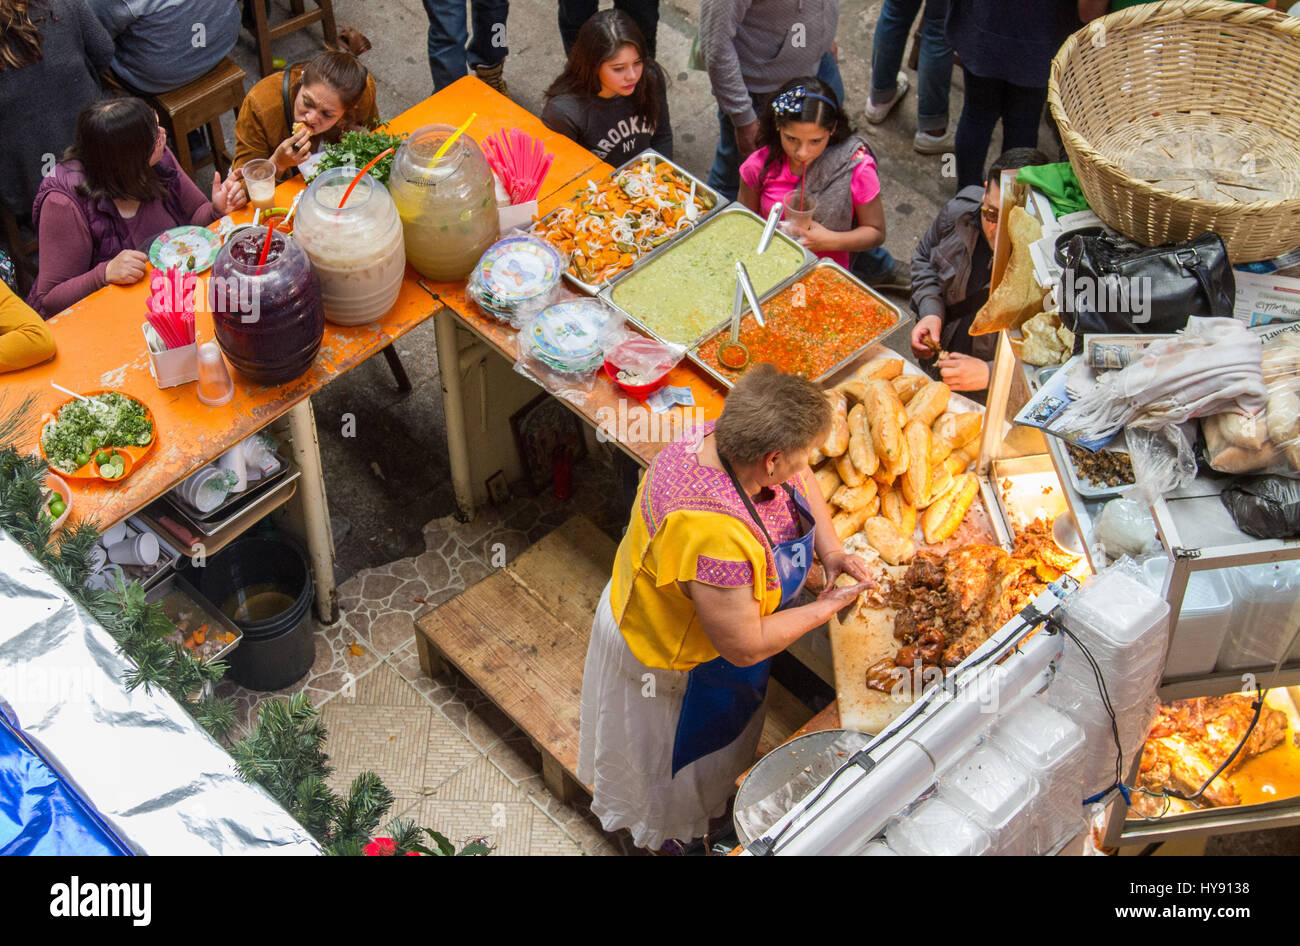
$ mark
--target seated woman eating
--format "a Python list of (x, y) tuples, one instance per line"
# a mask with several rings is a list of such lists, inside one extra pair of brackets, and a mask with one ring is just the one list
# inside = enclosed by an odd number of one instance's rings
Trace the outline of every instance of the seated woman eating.
[(754, 212), (766, 217), (773, 206), (797, 191), (797, 202), (813, 208), (811, 221), (805, 226), (782, 227), (818, 256), (828, 257), (846, 268), (850, 266), (850, 255), (882, 246), (886, 236), (884, 211), (875, 161), (865, 141), (855, 134), (831, 87), (813, 76), (787, 81), (760, 117), (757, 148), (741, 165), (738, 201)]
[(243, 188), (237, 184), (238, 171), (224, 181), (214, 172), (211, 200), (185, 175), (167, 146), (165, 134), (153, 109), (140, 98), (120, 97), (94, 101), (79, 114), (75, 142), (49, 176), (43, 180), (33, 203), (33, 223), (39, 239), (40, 271), (27, 300), (46, 319), (108, 284), (130, 285), (145, 276), (148, 249), (159, 233), (182, 224), (204, 226), (247, 203)]
[(547, 127), (574, 140), (600, 158), (617, 167), (649, 148), (671, 159), (673, 155), (673, 142), (666, 91), (666, 76), (647, 51), (645, 41), (634, 21), (623, 11), (612, 9), (595, 13), (582, 26), (563, 73), (547, 89), (541, 118)]
[[(628, 828), (637, 847), (675, 852), (708, 833), (710, 820), (723, 816), (737, 776), (752, 764), (761, 730), (770, 659), (857, 598), (870, 582), (865, 561), (845, 553), (807, 460), (812, 450), (824, 441), (832, 423), (831, 409), (821, 390), (806, 380), (760, 364), (742, 376), (727, 397), (721, 416), (660, 451), (643, 479), (628, 529), (616, 553), (613, 575), (597, 607), (583, 678), (578, 776), (594, 789), (592, 808), (606, 831)], [(815, 551), (825, 570), (827, 590), (815, 600), (802, 594)], [(837, 577), (846, 573), (857, 581), (835, 588)]]
[(347, 130), (367, 130), (379, 123), (374, 79), (356, 58), (345, 52), (326, 51), (307, 62), (270, 75), (257, 82), (243, 100), (236, 123), (236, 152), (233, 167), (239, 168), (252, 158), (269, 159), (275, 163), (277, 180), (289, 176), (296, 170), (309, 175), (327, 145), (337, 142)]

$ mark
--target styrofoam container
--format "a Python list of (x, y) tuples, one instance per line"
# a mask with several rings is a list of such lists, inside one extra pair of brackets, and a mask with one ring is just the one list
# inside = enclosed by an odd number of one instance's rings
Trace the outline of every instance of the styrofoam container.
[(969, 753), (940, 779), (940, 797), (991, 834), (993, 854), (1028, 855), (1030, 809), (1039, 793), (1039, 784), (1023, 763), (1010, 758), (990, 745), (984, 744)]
[[(1219, 571), (1193, 571), (1189, 576), (1177, 624), (1166, 661), (1165, 676), (1174, 677), (1208, 673), (1214, 669), (1229, 628), (1235, 598)], [(1167, 558), (1157, 556), (1150, 559), (1144, 565), (1145, 576), (1150, 587), (1158, 594), (1162, 594), (1170, 563)]]
[(886, 831), (885, 838), (889, 847), (904, 856), (979, 856), (987, 853), (991, 847), (990, 836), (972, 820), (939, 797), (932, 797), (919, 805), (909, 813), (893, 821)]
[(1292, 641), (1300, 624), (1300, 562), (1289, 561), (1236, 567), (1224, 570), (1235, 603), (1229, 623), (1230, 631), (1218, 657), (1218, 669), (1230, 670), (1273, 665), (1285, 654), (1287, 662), (1300, 661), (1300, 639)]
[(1024, 764), (1040, 784), (1040, 795), (1032, 809), (1033, 853), (1048, 853), (1083, 826), (1082, 787), (1086, 750), (1086, 732), (1067, 716), (1050, 707), (1043, 699), (1034, 698), (1025, 701), (1001, 719), (991, 734), (990, 744), (1009, 757)]
[(899, 856), (885, 841), (879, 840), (875, 840), (866, 845), (859, 856)]

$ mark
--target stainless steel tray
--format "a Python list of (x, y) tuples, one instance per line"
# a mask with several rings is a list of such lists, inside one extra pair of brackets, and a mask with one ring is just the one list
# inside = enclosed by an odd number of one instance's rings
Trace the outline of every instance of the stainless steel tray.
[[(815, 383), (822, 384), (852, 362), (867, 348), (878, 343), (897, 328), (903, 317), (899, 308), (867, 285), (835, 261), (818, 257), (816, 262), (801, 269), (774, 287), (760, 299), (760, 305), (809, 276), (815, 270), (823, 268), (833, 269), (855, 286), (870, 296), (894, 315), (894, 323), (849, 353), (837, 363), (811, 380)], [(735, 383), (698, 356), (700, 346), (721, 334), (729, 332), (730, 318), (708, 333), (687, 351), (687, 357), (702, 370), (725, 386), (729, 388)], [(746, 306), (741, 318), (750, 312), (750, 308)]]
[[(639, 265), (612, 280), (598, 295), (601, 299), (624, 316), (626, 320), (645, 334), (667, 344), (682, 344), (664, 338), (614, 301), (613, 294), (625, 279), (644, 268)], [(807, 271), (819, 258), (797, 242), (784, 234), (777, 232), (772, 241), (782, 240), (801, 252), (803, 261), (791, 276), (759, 296), (760, 305), (781, 288)], [(702, 232), (711, 224), (727, 215), (740, 214), (747, 216), (762, 226), (765, 221), (741, 205), (733, 204), (712, 216), (704, 223), (698, 224), (681, 238), (669, 242), (674, 247), (695, 235)], [(716, 324), (686, 345), (688, 350), (695, 348), (718, 330)], [(668, 247), (659, 247), (655, 255)], [(729, 324), (729, 315), (721, 324)]]
[[(203, 623), (235, 635), (237, 639), (226, 644), (214, 654), (204, 658), (205, 662), (220, 660), (226, 656), (238, 646), (242, 639), (242, 631), (213, 604), (205, 598), (184, 578), (173, 572), (166, 580), (151, 588), (146, 596), (146, 600), (150, 603), (159, 604), (173, 595), (183, 596), (203, 617)], [(169, 612), (167, 617), (175, 623), (176, 618)], [(186, 635), (182, 630), (182, 642)], [(186, 627), (190, 631), (196, 629)]]
[[(633, 265), (613, 279), (600, 284), (588, 283), (569, 273), (567, 265), (563, 273), (564, 279), (581, 291), (594, 296), (598, 294), (607, 286), (629, 274), (690, 233), (730, 202), (683, 168), (652, 149), (647, 149), (615, 169), (602, 180), (610, 179), (632, 166), (648, 158), (656, 166), (660, 163), (666, 163), (685, 179), (695, 183), (697, 195), (703, 195), (713, 200), (713, 205), (698, 217), (695, 223), (682, 228), (661, 244), (638, 258)], [(546, 221), (560, 211), (562, 205), (539, 219), (529, 230), (530, 234), (538, 232)]]
[(189, 519), (195, 522), (209, 522), (216, 519), (227, 518), (223, 515), (235, 505), (243, 502), (252, 496), (280, 481), (287, 475), (289, 468), (289, 458), (277, 450), (275, 455), (281, 462), (280, 469), (269, 476), (257, 481), (244, 490), (230, 494), (221, 504), (206, 513), (192, 506), (177, 494), (168, 490), (167, 497), (171, 503)]
[(251, 510), (261, 505), (279, 490), (301, 476), (301, 469), (290, 459), (277, 453), (283, 464), (283, 474), (258, 483), (256, 487), (242, 494), (239, 502), (226, 506), (224, 513), (219, 519), (197, 519), (179, 502), (167, 493), (161, 499), (180, 520), (181, 524), (206, 537), (211, 537)]

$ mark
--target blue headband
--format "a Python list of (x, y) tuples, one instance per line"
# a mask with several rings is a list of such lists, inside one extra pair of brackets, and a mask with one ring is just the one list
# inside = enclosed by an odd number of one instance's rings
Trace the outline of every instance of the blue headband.
[(804, 86), (798, 86), (779, 95), (772, 102), (773, 111), (778, 115), (787, 117), (801, 114), (805, 99), (810, 98), (824, 102), (830, 106), (838, 114), (839, 108), (838, 103), (828, 97), (808, 91)]

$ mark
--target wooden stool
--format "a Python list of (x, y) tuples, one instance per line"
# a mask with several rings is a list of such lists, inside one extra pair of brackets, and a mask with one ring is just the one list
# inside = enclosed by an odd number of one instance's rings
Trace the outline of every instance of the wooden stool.
[(305, 11), (305, 0), (288, 0), (293, 16), (276, 26), (270, 26), (264, 0), (244, 0), (253, 6), (254, 35), (261, 71), (263, 77), (275, 71), (272, 64), (272, 45), (274, 41), (318, 22), (322, 25), (325, 44), (332, 47), (337, 43), (337, 31), (331, 0), (313, 0), (319, 9)]
[(186, 174), (193, 178), (194, 172), (187, 137), (188, 133), (206, 125), (212, 140), (212, 163), (223, 177), (228, 173), (233, 157), (226, 152), (220, 121), (221, 115), (229, 109), (237, 116), (244, 97), (244, 73), (229, 57), (224, 59), (209, 73), (178, 89), (162, 93), (148, 95), (147, 99), (157, 107), (160, 120), (175, 145), (177, 160)]
[(14, 263), (20, 296), (25, 297), (35, 280), (37, 271), (31, 262), (31, 256), (37, 252), (39, 242), (35, 236), (24, 241), (17, 219), (4, 205), (0, 203), (0, 222), (2, 222), (5, 240)]

